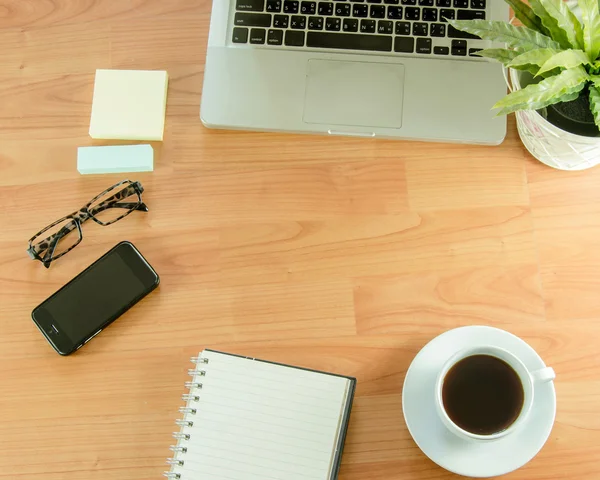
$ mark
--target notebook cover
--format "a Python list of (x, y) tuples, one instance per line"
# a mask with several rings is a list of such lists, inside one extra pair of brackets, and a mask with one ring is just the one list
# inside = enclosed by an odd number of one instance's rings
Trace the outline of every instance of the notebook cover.
[(348, 390), (348, 394), (340, 428), (340, 434), (336, 448), (336, 452), (334, 458), (334, 464), (330, 480), (337, 480), (341, 466), (342, 456), (348, 429), (357, 380), (353, 377), (301, 367), (275, 362), (260, 359), (241, 355), (233, 354), (211, 349), (205, 349), (205, 351), (237, 357), (251, 360), (266, 363), (322, 374), (343, 378), (350, 380), (350, 385)]

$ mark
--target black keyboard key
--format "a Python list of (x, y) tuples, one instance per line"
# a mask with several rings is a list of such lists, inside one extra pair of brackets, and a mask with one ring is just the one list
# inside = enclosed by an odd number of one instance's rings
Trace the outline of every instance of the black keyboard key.
[(440, 21), (446, 21), (446, 19), (450, 20), (454, 20), (456, 15), (454, 10), (450, 9), (442, 9), (441, 8), (439, 18), (440, 16)]
[(422, 20), (425, 21), (437, 22), (438, 20), (438, 10), (435, 8), (423, 8), (422, 13)]
[(302, 1), (300, 9), (300, 12), (305, 15), (315, 15), (317, 6), (316, 2), (310, 1)]
[(381, 4), (382, 2), (382, 0), (365, 0), (369, 3), (374, 3)]
[(305, 36), (305, 31), (299, 31), (287, 30), (285, 33), (285, 46), (292, 46), (299, 47), (304, 46)]
[(386, 14), (386, 6), (372, 5), (370, 8), (370, 17), (379, 19), (381, 18), (385, 18)]
[(249, 34), (249, 32), (247, 28), (239, 27), (235, 27), (233, 30), (232, 42), (235, 43), (240, 43), (242, 44), (247, 43)]
[(386, 34), (390, 35), (393, 34), (394, 30), (393, 22), (392, 21), (384, 20), (380, 20), (378, 23), (377, 28), (377, 32), (380, 34)]
[(266, 9), (267, 12), (277, 13), (281, 12), (282, 6), (282, 0), (267, 0)]
[(285, 0), (283, 6), (283, 11), (286, 13), (291, 14), (295, 14), (299, 12), (299, 1), (295, 0)]
[(408, 22), (396, 22), (396, 26), (395, 31), (396, 35), (400, 35), (409, 36), (411, 33), (411, 24)]
[(348, 3), (336, 3), (335, 10), (335, 14), (338, 16), (342, 16), (347, 17), (351, 15), (351, 5)]
[(306, 23), (307, 17), (305, 16), (296, 15), (292, 15), (290, 21), (290, 28), (298, 30), (304, 30), (306, 27)]
[(458, 10), (457, 13), (457, 19), (460, 20), (469, 20), (480, 19), (485, 20), (485, 14), (486, 12), (482, 10)]
[(482, 48), (469, 48), (469, 56), (472, 56), (479, 57), (479, 55), (477, 55), (478, 52), (482, 50)]
[(471, 0), (471, 8), (476, 9), (485, 9), (486, 7), (486, 0)]
[(376, 29), (376, 21), (374, 20), (361, 20), (360, 31), (363, 33), (375, 33)]
[(370, 51), (383, 51), (388, 52), (392, 51), (392, 36), (386, 36), (367, 35), (357, 34), (350, 34), (344, 33), (334, 34), (318, 32), (308, 32), (307, 46), (312, 47), (339, 49), (365, 50)]
[(355, 17), (364, 18), (368, 17), (368, 5), (364, 5), (356, 4), (353, 7), (353, 16)]
[(406, 8), (405, 9), (405, 19), (408, 20), (420, 20), (420, 9), (416, 7), (408, 7)]
[(273, 23), (273, 27), (285, 29), (289, 27), (289, 16), (287, 15), (274, 15)]
[(318, 7), (318, 11), (319, 15), (325, 16), (329, 16), (333, 15), (334, 8), (334, 4), (330, 2), (320, 2)]
[(469, 0), (453, 0), (453, 4), (454, 8), (468, 8), (469, 4)]
[(261, 28), (252, 28), (250, 32), (250, 43), (253, 44), (264, 44), (266, 40), (266, 30)]
[(330, 17), (326, 19), (325, 29), (328, 31), (340, 31), (341, 29), (341, 18)]
[(438, 46), (434, 47), (433, 53), (439, 55), (449, 55), (450, 51), (449, 47), (443, 46)]
[(347, 18), (343, 20), (343, 25), (342, 30), (345, 32), (358, 32), (359, 26), (359, 20), (354, 18)]
[(403, 10), (401, 6), (389, 6), (388, 9), (387, 18), (389, 19), (398, 20), (402, 19)]
[(427, 7), (435, 5), (434, 4), (434, 0), (419, 0), (419, 5), (422, 6), (427, 6)]
[(413, 24), (413, 30), (412, 32), (414, 36), (427, 36), (428, 34), (428, 24), (424, 23), (416, 22), (414, 23)]
[(446, 33), (446, 24), (435, 23), (430, 25), (430, 35), (433, 37), (445, 37)]
[(444, 8), (442, 7), (450, 8), (452, 5), (452, 0), (436, 0), (436, 6)]
[(480, 37), (464, 32), (453, 27), (452, 25), (448, 25), (447, 36), (451, 38), (475, 39), (480, 39)]
[(239, 12), (235, 14), (234, 21), (235, 26), (265, 27), (271, 27), (271, 14), (241, 13)]
[(417, 4), (417, 0), (401, 0), (401, 4), (404, 5), (408, 5), (413, 6)]
[[(401, 53), (414, 53), (415, 39), (411, 37), (395, 37), (394, 46), (394, 51)], [(390, 38), (388, 37), (380, 37), (383, 38)]]
[(324, 21), (323, 17), (310, 17), (309, 16), (307, 25), (309, 30), (322, 30), (324, 25)]
[(430, 38), (419, 38), (416, 42), (416, 53), (423, 54), (431, 54), (432, 52), (432, 39)]
[(263, 12), (265, 5), (265, 0), (236, 0), (236, 8), (238, 11), (259, 12)]
[(283, 33), (285, 33), (281, 30), (276, 30), (270, 29), (268, 32), (267, 40), (267, 44), (270, 45), (282, 45), (283, 43)]
[(466, 40), (453, 40), (452, 43), (452, 55), (459, 56), (466, 56), (467, 54), (467, 44)]
[(401, 2), (398, 0), (384, 0), (384, 3), (390, 5), (397, 5)]

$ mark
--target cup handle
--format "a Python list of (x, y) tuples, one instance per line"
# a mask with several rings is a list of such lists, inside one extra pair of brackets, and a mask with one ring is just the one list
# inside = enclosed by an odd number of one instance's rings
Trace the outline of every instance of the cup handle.
[(530, 374), (534, 383), (546, 383), (555, 379), (556, 375), (554, 369), (550, 367), (546, 367), (529, 373)]

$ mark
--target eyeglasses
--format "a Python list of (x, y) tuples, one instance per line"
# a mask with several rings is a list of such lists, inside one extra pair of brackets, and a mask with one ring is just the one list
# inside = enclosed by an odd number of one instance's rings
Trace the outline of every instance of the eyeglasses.
[(78, 245), (83, 240), (81, 225), (90, 219), (103, 226), (110, 225), (124, 218), (136, 210), (147, 212), (148, 208), (142, 201), (141, 195), (144, 190), (140, 183), (126, 180), (114, 185), (97, 196), (79, 210), (58, 220), (45, 228), (29, 240), (28, 254), (32, 259), (41, 261), (46, 268), (54, 261), (66, 254)]

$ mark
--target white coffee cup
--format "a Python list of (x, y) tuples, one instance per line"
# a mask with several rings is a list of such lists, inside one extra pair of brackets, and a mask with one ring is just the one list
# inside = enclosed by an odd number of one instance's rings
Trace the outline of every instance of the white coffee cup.
[[(438, 413), (445, 426), (453, 433), (466, 440), (486, 442), (492, 440), (496, 440), (512, 433), (519, 429), (526, 421), (533, 407), (535, 384), (545, 383), (554, 380), (555, 376), (554, 369), (547, 367), (533, 371), (529, 371), (520, 359), (506, 350), (493, 346), (479, 346), (465, 349), (458, 352), (448, 359), (445, 363), (437, 378), (435, 392), (435, 402)], [(447, 413), (444, 406), (442, 392), (444, 381), (450, 369), (458, 362), (473, 355), (489, 355), (500, 359), (507, 363), (519, 376), (523, 388), (524, 396), (523, 405), (520, 414), (510, 426), (503, 430), (489, 435), (475, 434), (463, 429), (453, 422)]]

